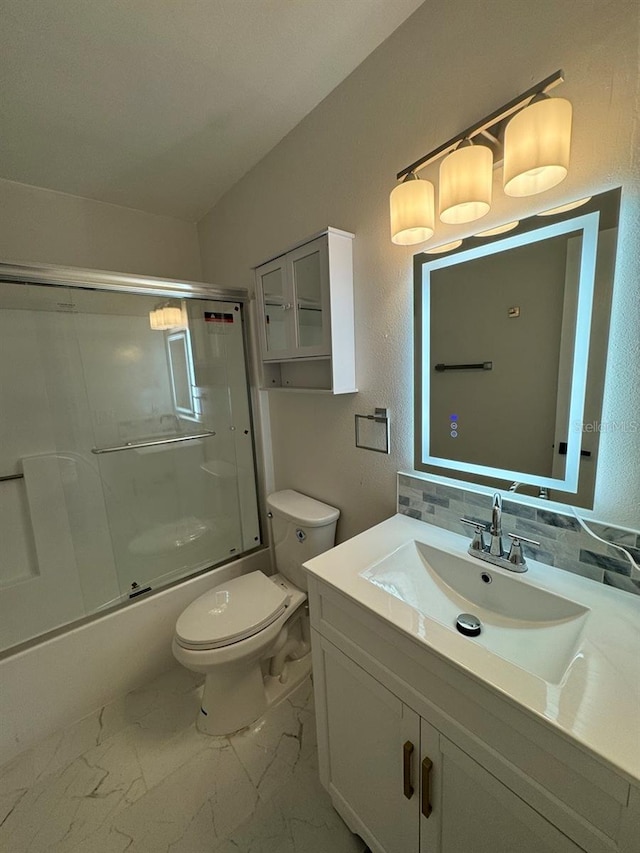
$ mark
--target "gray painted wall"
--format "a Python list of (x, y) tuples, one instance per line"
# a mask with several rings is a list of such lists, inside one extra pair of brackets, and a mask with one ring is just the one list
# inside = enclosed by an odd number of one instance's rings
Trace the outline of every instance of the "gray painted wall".
[(0, 260), (27, 263), (55, 264), (190, 280), (201, 280), (201, 271), (196, 229), (193, 223), (87, 199), (0, 179)]
[[(198, 223), (205, 278), (237, 286), (253, 286), (252, 266), (329, 225), (354, 231), (355, 302), (358, 394), (334, 399), (302, 394), (269, 395), (276, 487), (293, 487), (342, 508), (338, 538), (349, 537), (395, 512), (395, 471), (412, 469), (412, 248), (395, 247), (390, 243), (388, 197), (399, 169), (558, 68), (564, 68), (567, 80), (558, 91), (575, 106), (572, 163), (568, 179), (541, 198), (507, 199), (496, 182), (494, 207), (478, 228), (439, 227), (439, 243), (620, 184), (624, 187), (604, 421), (632, 421), (640, 410), (640, 311), (638, 301), (640, 202), (640, 135), (636, 118), (639, 78), (636, 0), (586, 4), (581, 0), (543, 0), (535, 5), (510, 2), (438, 4), (429, 0), (314, 110)], [(640, 499), (640, 433), (621, 429), (603, 432), (595, 515), (623, 526), (636, 527)], [(392, 418), (392, 452), (388, 457), (354, 448), (354, 413), (372, 413), (375, 406), (389, 406)]]

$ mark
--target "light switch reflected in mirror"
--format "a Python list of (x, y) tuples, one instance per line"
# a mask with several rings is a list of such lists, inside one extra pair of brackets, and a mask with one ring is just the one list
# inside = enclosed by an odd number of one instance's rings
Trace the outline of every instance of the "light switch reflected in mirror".
[(598, 195), (581, 208), (543, 219), (534, 216), (521, 222), (516, 230), (493, 239), (471, 238), (459, 250), (438, 258), (423, 253), (415, 256), (416, 346), (415, 469), (507, 489), (517, 483), (519, 490), (586, 507), (593, 505), (601, 410), (617, 232), (620, 189)]

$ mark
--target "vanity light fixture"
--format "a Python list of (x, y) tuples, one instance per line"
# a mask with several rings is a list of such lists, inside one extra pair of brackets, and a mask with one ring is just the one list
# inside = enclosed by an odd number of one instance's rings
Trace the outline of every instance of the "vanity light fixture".
[(431, 182), (421, 179), (413, 172), (408, 172), (404, 177), (404, 181), (393, 189), (390, 198), (391, 232), (392, 242), (398, 245), (413, 245), (427, 240), (433, 235), (435, 227), (434, 220), (434, 186)]
[(567, 99), (551, 98), (543, 93), (536, 95), (530, 104), (515, 115), (507, 124), (504, 137), (504, 193), (510, 196), (520, 197), (534, 195), (554, 187), (565, 178), (569, 168), (572, 115), (572, 105)]
[(490, 210), (494, 166), (504, 163), (504, 192), (511, 196), (527, 196), (544, 191), (556, 185), (566, 176), (569, 165), (572, 107), (566, 99), (550, 98), (546, 93), (564, 81), (563, 71), (559, 70), (400, 171), (395, 178), (403, 183), (395, 187), (390, 196), (391, 224), (391, 240), (398, 245), (412, 245), (428, 240), (435, 232), (434, 200), (435, 192), (433, 183), (419, 179), (418, 171), (442, 158), (439, 182), (439, 218), (445, 224), (461, 224), (478, 219)]
[(456, 149), (445, 157), (440, 166), (439, 177), (439, 215), (442, 222), (448, 224), (463, 224), (480, 218), (489, 212), (491, 205), (493, 170), (493, 155), (491, 149), (485, 145), (476, 144), (466, 137)]

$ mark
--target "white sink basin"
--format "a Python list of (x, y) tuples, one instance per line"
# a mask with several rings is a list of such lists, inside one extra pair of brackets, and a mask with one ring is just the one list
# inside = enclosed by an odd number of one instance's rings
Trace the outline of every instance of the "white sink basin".
[(360, 573), (364, 579), (456, 633), (456, 619), (462, 613), (471, 613), (480, 620), (482, 627), (480, 635), (473, 638), (460, 636), (465, 642), (478, 643), (490, 652), (553, 684), (559, 684), (576, 654), (589, 609), (565, 597), (552, 593), (526, 582), (521, 575), (510, 575), (507, 571), (467, 556), (458, 556), (419, 541), (409, 541)]

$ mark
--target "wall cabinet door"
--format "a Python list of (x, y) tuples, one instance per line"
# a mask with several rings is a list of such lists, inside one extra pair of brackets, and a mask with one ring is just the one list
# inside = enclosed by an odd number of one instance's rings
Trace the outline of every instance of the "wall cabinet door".
[(256, 272), (262, 320), (262, 332), (261, 337), (262, 355), (264, 361), (330, 356), (331, 346), (328, 252), (327, 236), (322, 236), (258, 268)]
[[(440, 736), (440, 750), (433, 767), (438, 788), (438, 806), (441, 810), (440, 825), (440, 853), (459, 853), (466, 850), (477, 853), (581, 853), (581, 849), (480, 765), (446, 738)], [(432, 849), (421, 847), (423, 853)]]
[(264, 265), (256, 271), (261, 318), (261, 345), (264, 360), (288, 358), (292, 355), (294, 343), (291, 328), (292, 294), (287, 276), (285, 258), (281, 257)]
[(330, 356), (331, 350), (329, 292), (328, 248), (326, 235), (294, 250), (286, 256), (288, 273), (291, 280), (295, 345), (295, 356), (300, 357)]
[(335, 648), (323, 642), (323, 669), (328, 735), (329, 790), (335, 805), (352, 829), (361, 835), (374, 853), (417, 853), (419, 846), (419, 794), (418, 769), (420, 728), (419, 717), (388, 690)]

